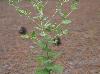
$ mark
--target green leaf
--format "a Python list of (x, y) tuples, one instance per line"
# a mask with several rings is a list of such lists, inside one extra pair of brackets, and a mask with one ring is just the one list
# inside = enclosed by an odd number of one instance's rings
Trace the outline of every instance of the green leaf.
[(49, 64), (44, 67), (49, 71), (52, 71), (54, 64), (55, 63), (47, 63)]
[(73, 0), (71, 6), (71, 10), (73, 11), (78, 9), (79, 0)]
[(44, 29), (49, 32), (53, 31), (52, 30), (52, 24), (51, 23), (47, 23), (44, 25)]
[(36, 61), (40, 64), (46, 67), (47, 67), (52, 64), (52, 60), (48, 59), (48, 57), (41, 55), (40, 55), (36, 57)]
[(31, 39), (35, 39), (36, 37), (36, 33), (33, 31), (31, 34)]
[(36, 57), (36, 61), (41, 62), (39, 63), (44, 64), (48, 59), (48, 58), (44, 56), (40, 56), (40, 55)]
[(35, 74), (49, 74), (49, 71), (46, 69), (38, 68), (35, 70)]
[(55, 74), (55, 73), (58, 74), (63, 74), (63, 72), (64, 68), (60, 65), (56, 65), (53, 64), (49, 65), (47, 68), (46, 66), (47, 70), (53, 71), (52, 72)]
[(53, 44), (53, 41), (51, 37), (47, 35), (45, 35), (44, 38), (44, 40), (48, 42), (48, 46), (49, 45)]
[(67, 12), (63, 12), (63, 18), (64, 18), (69, 14)]
[(38, 4), (37, 2), (35, 6), (37, 11), (42, 15), (43, 15), (44, 6), (42, 2), (38, 2)]
[(71, 23), (72, 21), (68, 19), (63, 19), (62, 24), (65, 24), (66, 25)]
[(58, 36), (62, 36), (62, 28), (61, 27), (57, 27), (56, 30), (56, 32)]
[(48, 52), (51, 51), (51, 50), (43, 39), (41, 40), (40, 41), (39, 39), (38, 44), (42, 49), (43, 50)]
[(19, 8), (16, 8), (16, 10), (20, 15), (24, 15), (25, 16), (30, 15), (31, 12), (29, 10), (21, 8), (17, 7)]
[(45, 48), (46, 47), (46, 43), (42, 40), (40, 40), (39, 39), (38, 44), (41, 48)]
[(69, 30), (68, 32), (68, 29), (67, 29), (63, 31), (63, 34), (68, 34)]
[(45, 61), (44, 60), (44, 65), (47, 66), (51, 64), (52, 62), (53, 61), (49, 59)]
[(53, 69), (52, 70), (57, 73), (62, 74), (63, 70), (63, 67), (59, 65), (54, 65)]
[(47, 35), (43, 30), (40, 34), (40, 36), (44, 36), (43, 37)]
[(33, 2), (33, 0), (27, 0), (25, 1), (32, 2)]
[(62, 18), (67, 18), (65, 17), (69, 14), (68, 13), (64, 11), (60, 11), (59, 14)]
[(54, 51), (50, 51), (52, 52), (48, 52), (48, 56), (52, 59), (54, 59), (58, 58), (61, 54), (62, 53), (58, 53)]
[(9, 4), (11, 5), (15, 5), (22, 1), (23, 0), (9, 0)]
[(30, 38), (28, 34), (24, 34), (26, 35), (22, 35), (20, 36), (24, 39), (29, 39)]

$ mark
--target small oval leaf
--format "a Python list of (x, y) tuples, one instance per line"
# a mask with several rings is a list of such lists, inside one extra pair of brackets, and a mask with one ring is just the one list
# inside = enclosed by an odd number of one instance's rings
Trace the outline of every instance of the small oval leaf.
[(66, 25), (71, 23), (72, 21), (68, 19), (63, 19), (62, 24), (65, 24)]
[(21, 8), (17, 7), (19, 8), (16, 8), (16, 10), (20, 15), (24, 15), (25, 16), (30, 14), (31, 12), (29, 10)]
[(73, 0), (71, 6), (71, 10), (73, 11), (78, 9), (79, 0)]

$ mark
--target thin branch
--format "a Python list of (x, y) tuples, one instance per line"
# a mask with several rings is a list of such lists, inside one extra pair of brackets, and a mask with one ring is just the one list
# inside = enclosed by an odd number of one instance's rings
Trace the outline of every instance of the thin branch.
[(66, 17), (66, 19), (69, 15), (70, 17), (70, 14), (74, 11), (70, 11)]

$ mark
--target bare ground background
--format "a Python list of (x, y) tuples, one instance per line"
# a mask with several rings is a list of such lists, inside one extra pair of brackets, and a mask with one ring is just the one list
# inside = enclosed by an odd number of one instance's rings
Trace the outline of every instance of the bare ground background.
[[(63, 51), (65, 53), (58, 59), (58, 63), (59, 63), (65, 66), (65, 69), (63, 74), (100, 74), (100, 0), (80, 0), (80, 6), (78, 10), (73, 13), (72, 14), (70, 17), (73, 21), (73, 23), (68, 26), (68, 29), (70, 29), (70, 33), (67, 37), (63, 37), (62, 40), (62, 45), (58, 47), (54, 47), (59, 51)], [(21, 39), (19, 34), (18, 33), (18, 29), (20, 26), (24, 26), (29, 30), (27, 31), (32, 31), (32, 27), (34, 26), (34, 23), (23, 17), (21, 17), (16, 13), (15, 9), (7, 4), (6, 0), (0, 0), (0, 74), (34, 74), (34, 68), (35, 64), (33, 59), (32, 59), (37, 52), (38, 51), (31, 51), (30, 46), (35, 44), (30, 41), (25, 40)], [(54, 10), (53, 8), (54, 2), (51, 0), (50, 2), (48, 11), (45, 13), (49, 16), (51, 15)], [(27, 7), (31, 7), (30, 6), (26, 4), (25, 6)]]

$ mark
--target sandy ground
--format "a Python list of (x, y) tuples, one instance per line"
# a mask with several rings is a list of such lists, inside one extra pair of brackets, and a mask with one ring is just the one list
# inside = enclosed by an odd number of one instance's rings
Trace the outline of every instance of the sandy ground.
[[(67, 27), (70, 29), (70, 33), (67, 37), (63, 37), (62, 40), (62, 45), (58, 47), (54, 47), (59, 51), (63, 51), (64, 53), (58, 61), (58, 63), (59, 63), (65, 66), (65, 69), (63, 74), (100, 74), (100, 0), (80, 0), (80, 8), (69, 17), (73, 20), (73, 23)], [(27, 31), (32, 31), (32, 28), (34, 23), (23, 17), (21, 17), (16, 13), (15, 9), (7, 4), (7, 2), (0, 0), (0, 74), (34, 74), (34, 68), (35, 64), (33, 58), (37, 53), (37, 51), (31, 51), (31, 49), (29, 47), (34, 44), (30, 41), (25, 40), (21, 39), (19, 34), (18, 33), (18, 29), (20, 26), (24, 26), (29, 30)], [(51, 13), (52, 14), (53, 9), (52, 5), (53, 1), (51, 1), (49, 5), (50, 5), (48, 11), (47, 10), (47, 14), (49, 17)], [(30, 6), (26, 4), (25, 6), (27, 7), (31, 7)]]

